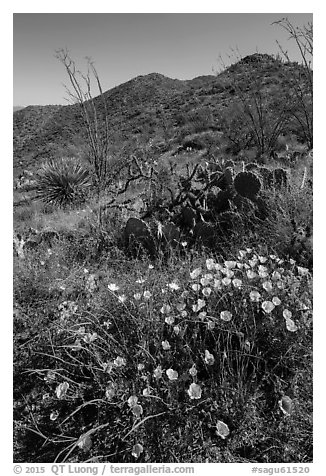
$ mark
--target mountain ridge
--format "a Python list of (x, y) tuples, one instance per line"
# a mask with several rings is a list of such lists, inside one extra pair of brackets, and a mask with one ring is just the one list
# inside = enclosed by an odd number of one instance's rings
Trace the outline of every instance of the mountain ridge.
[[(146, 75), (140, 75), (108, 90), (103, 93), (108, 113), (107, 118), (113, 147), (122, 149), (131, 142), (147, 142), (151, 139), (158, 141), (174, 138), (176, 143), (193, 130), (219, 131), (219, 116), (237, 97), (235, 83), (250, 92), (251, 84), (247, 77), (251, 75), (260, 80), (264, 91), (281, 91), (289, 77), (300, 67), (294, 63), (284, 63), (268, 55), (255, 53), (246, 57), (235, 63), (217, 75), (202, 75), (188, 80), (172, 79), (160, 73), (150, 73)], [(64, 105), (28, 106), (14, 113), (14, 167), (38, 167), (39, 163), (48, 158), (59, 154), (68, 155), (79, 147), (85, 146), (86, 140), (79, 104)], [(104, 114), (102, 97), (98, 96), (93, 99), (98, 108), (100, 116)]]

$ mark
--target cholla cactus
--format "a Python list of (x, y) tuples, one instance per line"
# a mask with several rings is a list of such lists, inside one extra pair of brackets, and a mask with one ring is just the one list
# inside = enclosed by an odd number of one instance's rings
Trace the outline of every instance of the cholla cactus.
[(237, 193), (243, 197), (251, 199), (255, 199), (261, 188), (261, 183), (257, 175), (251, 172), (241, 172), (236, 175), (234, 182), (234, 187)]
[(43, 165), (37, 175), (36, 182), (37, 192), (36, 197), (47, 203), (51, 203), (60, 207), (63, 207), (67, 205), (81, 200), (90, 184), (90, 179), (88, 170), (83, 167), (80, 163), (64, 158), (57, 160), (52, 160)]

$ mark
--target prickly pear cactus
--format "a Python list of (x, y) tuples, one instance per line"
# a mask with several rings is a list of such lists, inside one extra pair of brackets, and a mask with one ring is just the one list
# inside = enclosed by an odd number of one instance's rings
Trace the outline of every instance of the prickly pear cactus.
[(245, 165), (245, 170), (247, 171), (251, 171), (257, 169), (259, 167), (257, 163), (253, 162), (249, 162), (249, 163)]
[(218, 192), (214, 205), (214, 209), (215, 213), (222, 213), (226, 211), (230, 210), (230, 201), (231, 197), (228, 191), (224, 191), (222, 190)]
[(275, 168), (273, 172), (273, 176), (274, 186), (279, 187), (286, 186), (288, 182), (287, 171), (281, 168)]
[(235, 164), (233, 160), (229, 160), (225, 162), (224, 165), (225, 168), (232, 168), (232, 170), (235, 166)]
[(233, 172), (232, 168), (226, 168), (221, 176), (217, 180), (215, 185), (221, 189), (224, 190), (226, 190), (233, 185)]
[(233, 184), (233, 169), (231, 167), (227, 167), (224, 172), (224, 175), (226, 182), (228, 186), (232, 186)]
[(267, 167), (259, 166), (256, 171), (258, 175), (262, 178), (263, 184), (266, 187), (268, 187), (272, 185), (273, 181), (273, 172), (269, 169)]
[(234, 187), (237, 193), (242, 196), (250, 199), (254, 199), (257, 195), (261, 189), (261, 182), (256, 174), (250, 172), (244, 171), (246, 172), (239, 172), (236, 176), (234, 180)]

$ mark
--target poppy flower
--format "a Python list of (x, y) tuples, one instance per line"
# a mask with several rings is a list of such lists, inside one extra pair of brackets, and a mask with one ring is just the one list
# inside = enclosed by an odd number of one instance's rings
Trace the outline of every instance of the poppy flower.
[(216, 425), (217, 431), (216, 430), (217, 435), (224, 439), (228, 436), (230, 432), (228, 426), (223, 422), (219, 420), (218, 420)]
[(262, 285), (263, 288), (268, 292), (272, 291), (273, 287), (272, 283), (270, 282), (272, 281), (265, 281)]
[(284, 309), (283, 312), (283, 317), (286, 319), (290, 319), (292, 316), (292, 312), (287, 309)]
[(171, 368), (166, 370), (166, 375), (168, 376), (169, 380), (177, 380), (178, 378), (178, 372), (173, 370), (173, 368), (172, 370)]
[(136, 418), (140, 418), (143, 413), (143, 409), (141, 405), (137, 404), (131, 407), (132, 412)]
[(176, 335), (179, 335), (181, 331), (181, 328), (177, 325), (173, 327), (173, 330)]
[(251, 291), (249, 296), (251, 301), (254, 302), (259, 302), (259, 301), (261, 297), (260, 293), (257, 291)]
[(116, 385), (115, 383), (111, 381), (112, 382), (108, 382), (108, 384), (106, 388), (105, 394), (106, 398), (110, 401), (115, 396), (116, 390)]
[(213, 355), (207, 350), (205, 350), (205, 359), (204, 359), (206, 364), (209, 365), (213, 365), (215, 361), (215, 359)]
[(98, 337), (97, 333), (93, 332), (95, 333), (90, 334), (92, 333), (86, 333), (83, 338), (83, 339), (85, 342), (85, 343), (89, 344), (95, 341)]
[(67, 382), (62, 382), (57, 386), (55, 391), (56, 393), (57, 398), (60, 399), (64, 398), (69, 388), (69, 383)]
[(222, 287), (222, 283), (220, 279), (214, 279), (214, 283), (213, 284), (214, 288), (219, 289), (223, 288)]
[[(200, 284), (203, 286), (208, 286), (210, 283), (211, 279), (210, 279), (205, 276), (200, 279)], [(212, 275), (211, 276), (212, 278)]]
[(206, 266), (209, 271), (214, 270), (215, 268), (215, 261), (212, 259), (206, 259)]
[(118, 356), (113, 362), (116, 367), (122, 367), (126, 365), (126, 359)]
[(232, 283), (234, 287), (239, 289), (239, 287), (240, 289), (242, 285), (242, 281), (241, 280), (236, 278), (237, 279), (233, 279)]
[(206, 303), (205, 300), (199, 299), (197, 300), (197, 304), (193, 305), (192, 308), (194, 312), (199, 312), (204, 306), (205, 308)]
[(195, 279), (200, 275), (202, 271), (201, 268), (197, 268), (191, 272), (190, 271), (190, 275), (191, 279)]
[(91, 449), (92, 445), (92, 441), (90, 435), (84, 434), (85, 435), (81, 435), (77, 443), (77, 446), (83, 450), (85, 451), (89, 451)]
[(203, 287), (202, 293), (205, 297), (209, 297), (212, 291), (211, 288), (207, 287), (205, 287), (204, 289)]
[(277, 271), (273, 271), (273, 272), (271, 276), (272, 279), (277, 281), (281, 279), (281, 274)]
[(172, 325), (174, 323), (175, 319), (173, 316), (168, 316), (165, 318), (165, 322), (170, 325)]
[(171, 311), (171, 306), (167, 304), (164, 304), (160, 310), (161, 313), (164, 314), (169, 314)]
[(198, 384), (194, 383), (192, 383), (189, 388), (187, 392), (191, 399), (200, 399), (201, 397), (202, 392), (201, 388)]
[(120, 289), (119, 286), (118, 287), (115, 283), (112, 283), (108, 284), (108, 289), (113, 292), (116, 291), (118, 291)]
[(224, 264), (226, 268), (231, 269), (235, 268), (236, 266), (236, 261), (225, 261)]
[(162, 346), (163, 350), (169, 350), (171, 349), (171, 345), (170, 344), (167, 340), (163, 341), (162, 342)]
[(144, 290), (143, 296), (145, 300), (149, 300), (152, 296), (153, 295), (149, 292), (151, 291), (146, 290), (145, 292)]
[(225, 268), (227, 269), (223, 269), (222, 272), (224, 274), (226, 278), (232, 278), (234, 275), (234, 271), (231, 270), (231, 269)]
[(278, 401), (278, 404), (281, 410), (284, 414), (288, 416), (292, 413), (293, 409), (293, 402), (290, 397), (289, 397), (285, 395)]
[(195, 364), (193, 364), (193, 365), (189, 370), (189, 374), (193, 377), (195, 377), (197, 374), (197, 372)]
[(223, 320), (228, 322), (229, 321), (232, 319), (232, 313), (228, 311), (222, 311), (220, 314), (220, 318)]
[(162, 368), (160, 365), (154, 370), (153, 375), (156, 379), (161, 378), (163, 374)]
[(141, 454), (144, 450), (143, 446), (140, 444), (138, 443), (134, 445), (132, 449), (132, 456), (134, 456), (137, 460)]
[(50, 420), (53, 421), (54, 421), (58, 418), (59, 414), (59, 412), (58, 411), (55, 411), (51, 412), (50, 416)]
[(272, 303), (274, 302), (268, 301), (264, 301), (262, 304), (262, 309), (268, 314), (272, 312), (275, 307), (276, 306)]
[(168, 287), (172, 290), (179, 290), (180, 288), (180, 286), (174, 282), (170, 283), (169, 282)]
[(176, 307), (179, 312), (183, 311), (186, 307), (186, 303), (184, 302), (181, 302), (177, 303)]
[(292, 332), (296, 332), (298, 329), (297, 325), (295, 323), (292, 319), (288, 318), (286, 320), (286, 327), (288, 331)]
[(138, 397), (134, 395), (133, 395), (129, 397), (127, 402), (130, 408), (137, 404), (138, 400)]
[(258, 275), (255, 272), (250, 269), (248, 269), (246, 273), (248, 278), (251, 279), (255, 278)]
[(149, 397), (147, 396), (151, 395), (152, 392), (150, 388), (146, 387), (148, 388), (143, 389), (142, 393), (144, 397)]

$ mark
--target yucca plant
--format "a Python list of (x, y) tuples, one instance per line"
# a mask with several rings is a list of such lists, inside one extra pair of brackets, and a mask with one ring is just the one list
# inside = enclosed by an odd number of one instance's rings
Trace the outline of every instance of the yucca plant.
[(62, 158), (58, 160), (51, 160), (43, 165), (37, 174), (36, 181), (36, 197), (46, 203), (61, 207), (83, 202), (87, 190), (90, 185), (90, 178), (89, 171), (80, 163), (68, 158)]

